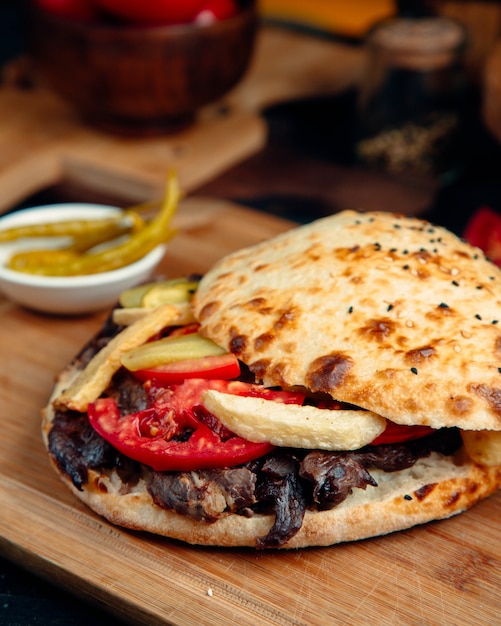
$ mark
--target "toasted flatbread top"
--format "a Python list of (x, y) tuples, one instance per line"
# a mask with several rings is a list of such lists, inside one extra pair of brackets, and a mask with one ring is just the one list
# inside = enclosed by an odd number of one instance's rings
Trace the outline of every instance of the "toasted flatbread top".
[(455, 426), (465, 429), (501, 429), (501, 270), (484, 258), (484, 254), (441, 227), (413, 218), (381, 212), (360, 213), (345, 211), (292, 230), (273, 239), (230, 255), (215, 265), (202, 280), (193, 304), (204, 334), (239, 356), (267, 386), (305, 386), (315, 392), (325, 392), (338, 400), (355, 404), (402, 424), (426, 424), (434, 427)]

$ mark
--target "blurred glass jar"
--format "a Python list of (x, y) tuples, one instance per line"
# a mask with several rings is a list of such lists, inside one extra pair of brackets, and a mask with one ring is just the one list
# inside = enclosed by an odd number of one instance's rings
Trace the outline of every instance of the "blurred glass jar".
[(463, 65), (463, 55), (466, 44), (465, 28), (458, 23), (445, 17), (422, 17), (418, 18), (393, 18), (377, 26), (370, 34), (367, 41), (369, 55), (366, 75), (359, 92), (355, 150), (359, 161), (367, 166), (411, 182), (433, 182), (451, 175), (460, 167), (459, 141), (466, 108), (467, 83)]

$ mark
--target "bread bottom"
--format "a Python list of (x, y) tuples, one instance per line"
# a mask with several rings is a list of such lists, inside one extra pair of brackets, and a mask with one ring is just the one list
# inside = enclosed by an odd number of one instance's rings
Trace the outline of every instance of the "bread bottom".
[[(383, 535), (435, 520), (443, 519), (461, 513), (497, 490), (501, 480), (501, 467), (487, 468), (468, 461), (453, 463), (451, 458), (433, 453), (430, 457), (420, 460), (411, 468), (391, 473), (374, 470), (370, 471), (378, 483), (378, 487), (369, 487), (365, 490), (356, 489), (344, 502), (329, 511), (307, 510), (301, 530), (282, 548), (299, 548), (330, 545)], [(129, 493), (121, 493), (123, 485), (116, 472), (101, 474), (94, 471), (89, 471), (89, 483), (80, 491), (56, 468), (61, 477), (76, 496), (94, 511), (114, 524), (136, 530), (149, 532), (194, 544), (227, 547), (255, 547), (256, 539), (267, 534), (274, 521), (273, 515), (256, 514), (252, 517), (230, 514), (212, 523), (203, 522), (160, 508), (154, 502), (141, 481)]]

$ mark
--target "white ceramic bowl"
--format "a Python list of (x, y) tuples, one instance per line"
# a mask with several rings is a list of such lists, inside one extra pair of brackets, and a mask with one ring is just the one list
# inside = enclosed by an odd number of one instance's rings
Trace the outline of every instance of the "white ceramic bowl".
[[(111, 307), (116, 303), (121, 292), (150, 278), (165, 252), (166, 245), (158, 246), (140, 260), (116, 270), (94, 274), (66, 277), (49, 277), (26, 274), (8, 269), (6, 263), (9, 257), (15, 252), (27, 249), (46, 247), (54, 247), (55, 238), (38, 238), (20, 240), (0, 245), (0, 290), (11, 300), (25, 307), (46, 313), (63, 314), (79, 314), (95, 312)], [(17, 211), (0, 218), (0, 229), (6, 229), (14, 226), (72, 219), (92, 219), (106, 216), (119, 211), (116, 207), (85, 203), (65, 203), (43, 206)], [(63, 243), (65, 239), (59, 238), (57, 243)]]

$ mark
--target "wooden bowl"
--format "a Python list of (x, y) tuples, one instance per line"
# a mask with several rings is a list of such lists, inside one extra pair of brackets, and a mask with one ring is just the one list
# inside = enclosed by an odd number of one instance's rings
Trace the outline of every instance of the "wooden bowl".
[(35, 66), (51, 88), (74, 107), (88, 122), (109, 131), (132, 135), (144, 135), (175, 131), (190, 124), (200, 108), (219, 99), (240, 81), (248, 66), (252, 55), (258, 23), (256, 0), (245, 0), (235, 17), (205, 25), (192, 23), (166, 26), (135, 26), (97, 22), (85, 23), (59, 18), (33, 6), (29, 24), (28, 39)]

